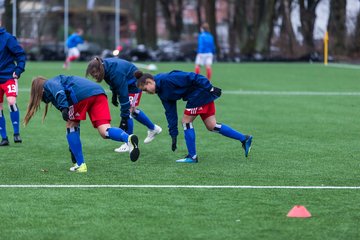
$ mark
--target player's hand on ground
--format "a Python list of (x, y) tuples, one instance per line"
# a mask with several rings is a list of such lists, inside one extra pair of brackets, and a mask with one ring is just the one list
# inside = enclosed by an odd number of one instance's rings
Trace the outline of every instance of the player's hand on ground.
[(210, 90), (211, 93), (218, 97), (220, 97), (222, 93), (222, 90), (220, 88), (214, 87)]
[(69, 108), (64, 108), (60, 111), (62, 112), (62, 116), (64, 120), (64, 121), (68, 121), (69, 119)]
[(117, 107), (119, 104), (118, 103), (117, 94), (113, 92), (112, 95), (112, 104)]
[(120, 128), (126, 132), (128, 129), (128, 118), (126, 118), (122, 117), (120, 123), (119, 128)]
[(172, 137), (172, 146), (171, 147), (172, 151), (175, 151), (177, 148), (177, 137)]

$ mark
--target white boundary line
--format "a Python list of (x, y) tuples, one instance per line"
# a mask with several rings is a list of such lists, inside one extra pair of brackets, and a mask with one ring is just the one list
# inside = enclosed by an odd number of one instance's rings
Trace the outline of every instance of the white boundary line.
[[(232, 90), (234, 91), (228, 90), (224, 90), (223, 92), (224, 94), (241, 95), (269, 95), (274, 96), (278, 95), (283, 96), (360, 96), (360, 92), (321, 92), (301, 91), (259, 91), (253, 90), (255, 91), (237, 90)], [(30, 89), (22, 88), (18, 89), (19, 92), (30, 92)], [(112, 92), (109, 90), (105, 90), (108, 94)]]
[(245, 91), (241, 90), (233, 91), (225, 91), (227, 90), (223, 91), (224, 94), (251, 95), (275, 95), (294, 96), (292, 95), (299, 96), (360, 96), (360, 92), (320, 92), (300, 91)]
[(0, 185), (0, 188), (176, 188), (199, 189), (326, 189), (349, 190), (360, 190), (360, 186), (261, 186), (239, 185), (232, 185), (234, 186), (228, 185), (51, 185), (45, 184), (47, 185)]

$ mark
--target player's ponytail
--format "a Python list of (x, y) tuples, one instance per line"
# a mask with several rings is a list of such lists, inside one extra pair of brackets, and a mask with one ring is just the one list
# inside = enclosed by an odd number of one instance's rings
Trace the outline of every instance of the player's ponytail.
[(153, 81), (154, 77), (151, 74), (147, 73), (143, 73), (142, 71), (138, 70), (134, 72), (134, 76), (137, 80), (137, 83), (136, 84), (138, 88), (142, 88), (145, 84), (146, 83), (146, 79), (152, 79)]
[(103, 61), (102, 58), (98, 57), (95, 57), (88, 63), (88, 67), (87, 67), (85, 76), (88, 77), (89, 75), (93, 77), (97, 82), (101, 82), (104, 78), (105, 74), (105, 70), (103, 65)]
[[(44, 90), (43, 86), (46, 80), (46, 78), (40, 76), (33, 78), (30, 94), (30, 98), (26, 114), (23, 121), (24, 126), (26, 126), (35, 113), (40, 109), (40, 104), (43, 96), (43, 92)], [(46, 104), (44, 113), (43, 118), (43, 122), (45, 118), (46, 117), (48, 108), (48, 104)]]

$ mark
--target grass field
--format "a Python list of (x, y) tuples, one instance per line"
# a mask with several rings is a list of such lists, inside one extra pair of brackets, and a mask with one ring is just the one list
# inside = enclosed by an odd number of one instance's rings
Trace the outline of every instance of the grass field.
[[(163, 108), (157, 96), (143, 95), (140, 108), (164, 130), (152, 143), (140, 145), (141, 153), (140, 159), (134, 163), (130, 161), (127, 154), (118, 154), (112, 150), (121, 144), (101, 138), (88, 121), (83, 122), (81, 133), (84, 154), (88, 167), (88, 174), (69, 173), (70, 159), (65, 134), (65, 124), (55, 107), (50, 108), (45, 123), (41, 124), (42, 110), (34, 117), (26, 128), (21, 128), (23, 144), (14, 144), (8, 110), (4, 109), (11, 146), (0, 148), (0, 239), (202, 239), (360, 239), (360, 180), (359, 175), (360, 161), (360, 68), (344, 66), (325, 66), (318, 64), (228, 64), (216, 63), (213, 67), (213, 84), (223, 89), (223, 95), (217, 102), (217, 120), (254, 137), (252, 150), (247, 160), (239, 142), (208, 132), (199, 118), (194, 123), (197, 137), (198, 164), (176, 164), (175, 160), (187, 154), (180, 123), (179, 124), (178, 150), (173, 154)], [(23, 118), (26, 110), (32, 76), (40, 75), (51, 77), (59, 74), (84, 75), (86, 63), (75, 63), (69, 71), (63, 71), (61, 62), (43, 63), (28, 62), (25, 74), (20, 78), (18, 104)], [(294, 205), (304, 205), (312, 214), (311, 218), (286, 218), (288, 212)], [(157, 63), (160, 72), (175, 69), (193, 71), (193, 64), (175, 63)], [(146, 128), (135, 122), (135, 132), (142, 142), (146, 135)], [(111, 105), (114, 126), (119, 124), (119, 110)], [(178, 102), (179, 115), (183, 111), (184, 103)]]

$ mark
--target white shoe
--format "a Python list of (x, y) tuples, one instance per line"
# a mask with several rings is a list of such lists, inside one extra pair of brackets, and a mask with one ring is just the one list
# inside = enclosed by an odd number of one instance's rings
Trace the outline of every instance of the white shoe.
[(161, 133), (162, 132), (162, 128), (160, 126), (156, 125), (155, 126), (154, 130), (148, 130), (148, 134), (144, 141), (145, 144), (149, 143), (154, 140), (155, 136)]
[(132, 134), (133, 135), (129, 135), (128, 142), (129, 148), (130, 160), (134, 162), (138, 160), (140, 153), (140, 151), (138, 145), (138, 137), (136, 135)]
[(121, 153), (125, 152), (129, 152), (129, 147), (127, 143), (122, 144), (119, 148), (114, 149), (115, 152)]

